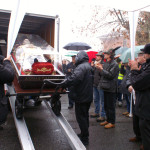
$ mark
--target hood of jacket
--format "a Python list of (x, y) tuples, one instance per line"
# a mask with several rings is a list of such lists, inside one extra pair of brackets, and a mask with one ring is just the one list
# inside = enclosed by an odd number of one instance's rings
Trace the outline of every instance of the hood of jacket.
[(76, 57), (75, 60), (75, 65), (77, 66), (82, 63), (84, 62), (88, 62), (89, 60), (89, 58), (86, 52), (84, 51), (79, 51), (79, 52)]

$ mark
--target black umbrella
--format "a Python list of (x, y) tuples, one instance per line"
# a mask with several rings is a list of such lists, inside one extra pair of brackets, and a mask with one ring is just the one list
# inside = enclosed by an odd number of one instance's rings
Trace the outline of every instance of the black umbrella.
[(87, 44), (82, 42), (72, 42), (74, 43), (69, 43), (65, 46), (63, 48), (67, 50), (77, 50), (75, 51), (82, 50), (87, 50), (92, 48)]

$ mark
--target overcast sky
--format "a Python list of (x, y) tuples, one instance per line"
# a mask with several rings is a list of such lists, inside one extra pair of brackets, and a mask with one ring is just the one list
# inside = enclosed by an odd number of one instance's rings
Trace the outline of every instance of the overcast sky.
[[(72, 26), (70, 25), (74, 24), (74, 28), (77, 24), (78, 27), (83, 26), (84, 26), (85, 22), (89, 20), (91, 16), (92, 12), (92, 10), (90, 10), (90, 5), (78, 4), (77, 1), (72, 0), (68, 0), (60, 1), (54, 0), (51, 4), (50, 1), (51, 0), (42, 0), (42, 3), (41, 1), (33, 0), (24, 0), (24, 1), (27, 5), (27, 7), (24, 7), (28, 13), (33, 13), (49, 15), (53, 16), (58, 15), (59, 15), (60, 19), (60, 50), (66, 44), (70, 42), (74, 42), (79, 41), (86, 42), (89, 44), (93, 44), (91, 45), (94, 49), (93, 43), (98, 45), (100, 42), (100, 41), (97, 37), (100, 35), (95, 35), (91, 40), (91, 37), (77, 36), (78, 33), (74, 34), (72, 32)], [(11, 10), (14, 8), (18, 0), (6, 0), (1, 2), (0, 9), (4, 9)], [(95, 48), (101, 50), (100, 49), (101, 47), (99, 44), (98, 48), (97, 47)], [(61, 1), (61, 5), (60, 3)], [(83, 7), (83, 11), (82, 9)]]
[[(57, 13), (60, 17), (61, 24), (60, 25), (60, 48), (61, 48), (66, 44), (73, 41), (81, 40), (88, 43), (89, 41), (85, 37), (81, 37), (77, 39), (75, 35), (72, 32), (72, 26), (71, 28), (72, 21), (77, 24), (84, 24), (84, 21), (89, 18), (91, 14), (91, 10), (89, 9), (91, 4), (101, 5), (107, 7), (105, 6), (113, 7), (124, 10), (135, 10), (139, 8), (142, 8), (150, 4), (150, 0), (128, 0), (124, 1), (118, 0), (106, 0), (102, 1), (98, 0), (52, 0), (54, 1), (48, 0), (20, 0), (23, 1), (28, 5), (25, 8), (27, 12), (40, 14), (51, 15), (57, 15)], [(0, 0), (0, 9), (5, 9), (12, 10), (15, 6), (17, 0)], [(82, 5), (84, 5), (84, 11), (77, 11), (79, 10), (78, 8)], [(99, 42), (99, 41), (96, 37), (96, 36), (92, 38), (96, 41), (94, 42)]]

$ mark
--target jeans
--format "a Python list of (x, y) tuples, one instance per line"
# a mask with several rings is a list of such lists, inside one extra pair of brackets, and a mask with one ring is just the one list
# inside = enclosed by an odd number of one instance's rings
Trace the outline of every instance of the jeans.
[(116, 97), (116, 93), (108, 92), (104, 91), (104, 104), (107, 120), (107, 122), (110, 123), (115, 124), (115, 120), (116, 116), (115, 111)]
[[(95, 108), (95, 113), (98, 114), (100, 113), (101, 115), (101, 117), (105, 117), (104, 101), (104, 94), (103, 90), (96, 88), (98, 87), (93, 87), (94, 100)], [(100, 111), (100, 107), (101, 109), (101, 114)]]
[[(117, 94), (117, 98), (119, 102), (122, 102), (122, 93), (118, 92)], [(122, 80), (118, 80), (118, 88), (121, 84)]]
[(68, 95), (69, 102), (69, 106), (73, 106), (74, 105), (74, 101), (69, 97), (69, 93)]
[(127, 111), (130, 112), (130, 103), (131, 95), (124, 94), (127, 106)]

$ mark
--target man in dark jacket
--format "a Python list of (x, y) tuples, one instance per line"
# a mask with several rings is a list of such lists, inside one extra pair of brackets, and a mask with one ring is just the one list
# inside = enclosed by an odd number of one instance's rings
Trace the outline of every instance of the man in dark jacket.
[(87, 53), (83, 51), (81, 51), (77, 54), (76, 59), (76, 67), (72, 75), (68, 77), (66, 82), (65, 83), (64, 87), (74, 86), (74, 92), (76, 96), (75, 101), (75, 110), (76, 118), (80, 128), (81, 132), (79, 135), (80, 138), (84, 145), (87, 145), (89, 142), (89, 130), (88, 132), (89, 124), (89, 110), (91, 103), (93, 99), (93, 88), (92, 73), (92, 69), (89, 63), (88, 62), (89, 59)]
[(142, 69), (138, 66), (138, 62), (136, 61), (130, 60), (129, 62), (131, 65), (131, 83), (136, 92), (136, 98), (135, 113), (139, 118), (139, 125), (141, 133), (142, 141), (143, 147), (144, 145), (144, 150), (149, 150), (150, 142), (150, 44), (146, 44), (143, 50), (145, 59), (146, 59), (146, 62), (143, 66), (142, 64)]
[(100, 69), (101, 79), (100, 77), (99, 88), (102, 89), (104, 92), (104, 106), (106, 114), (107, 120), (107, 121), (100, 123), (101, 126), (105, 126), (106, 130), (107, 129), (115, 127), (115, 109), (116, 95), (117, 85), (117, 81), (119, 70), (118, 64), (117, 63), (114, 59), (114, 53), (113, 49), (110, 49), (106, 52), (104, 52), (104, 59), (106, 59), (106, 61), (103, 66), (101, 64), (96, 67)]
[[(133, 120), (133, 130), (135, 134), (135, 137), (129, 139), (130, 142), (138, 142), (142, 140), (141, 138), (141, 134), (139, 126), (139, 118), (135, 113), (135, 109), (136, 101), (135, 99), (132, 103)], [(137, 59), (138, 63), (139, 66), (143, 66), (145, 64), (146, 60), (144, 56), (144, 54), (141, 50), (138, 54), (138, 55)], [(131, 94), (133, 90), (133, 88), (131, 84), (131, 78), (130, 80), (131, 73), (129, 73), (129, 74), (126, 81), (126, 85), (128, 89), (128, 90)], [(139, 93), (137, 92), (139, 91), (135, 91), (135, 94)], [(141, 68), (142, 70), (142, 67)], [(135, 96), (136, 98), (136, 95)], [(141, 146), (142, 148), (142, 145)]]
[(8, 57), (4, 59), (4, 58), (1, 54), (0, 56), (0, 129), (3, 129), (1, 125), (4, 123), (5, 123), (7, 116), (7, 98), (5, 97), (4, 86), (5, 83), (9, 83), (13, 81), (14, 77), (14, 71), (11, 65), (10, 60), (11, 56)]
[[(67, 77), (71, 76), (74, 71), (75, 67), (76, 67), (75, 64), (75, 57), (77, 56), (73, 55), (72, 58), (72, 63), (71, 61), (68, 65), (67, 63), (65, 74), (66, 74), (66, 78)], [(72, 86), (68, 88), (69, 92), (68, 94), (69, 104), (68, 109), (69, 109), (73, 108), (74, 102), (73, 91), (74, 93), (74, 86), (73, 88)]]

